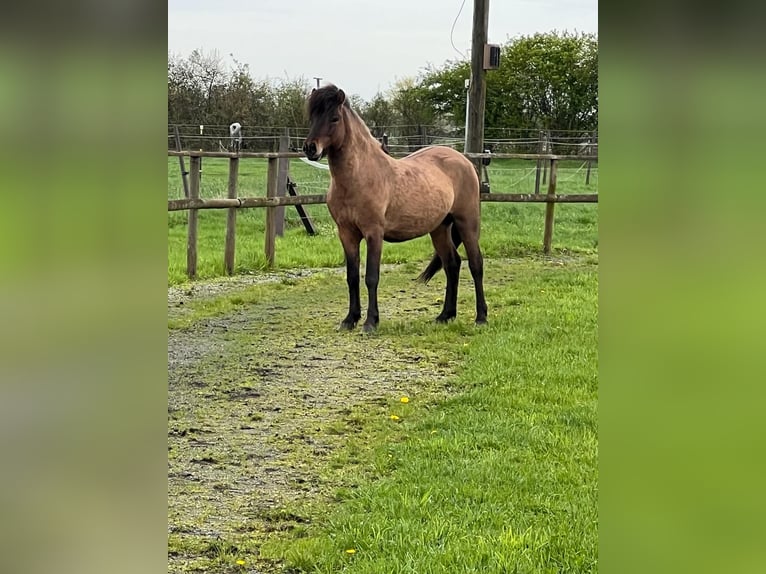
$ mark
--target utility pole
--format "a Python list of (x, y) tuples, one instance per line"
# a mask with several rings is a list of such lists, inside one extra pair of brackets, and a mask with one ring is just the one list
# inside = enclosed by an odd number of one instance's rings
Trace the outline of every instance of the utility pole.
[[(483, 152), (485, 103), (486, 93), (486, 72), (484, 68), (484, 49), (488, 39), (489, 0), (474, 0), (471, 57), (471, 78), (468, 91), (468, 103), (466, 145), (465, 152), (479, 153)], [(480, 159), (474, 162), (478, 170), (480, 163)]]
[(324, 78), (318, 77), (314, 77), (314, 78), (316, 81), (316, 88), (319, 88), (320, 86), (320, 80)]

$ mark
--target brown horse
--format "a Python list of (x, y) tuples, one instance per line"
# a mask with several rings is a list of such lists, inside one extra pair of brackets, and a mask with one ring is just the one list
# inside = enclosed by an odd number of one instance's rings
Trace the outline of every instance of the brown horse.
[(313, 90), (308, 100), (310, 128), (302, 149), (308, 158), (315, 161), (327, 155), (332, 179), (327, 195), (327, 206), (337, 226), (346, 261), (349, 296), (349, 311), (340, 328), (353, 329), (361, 316), (359, 288), (360, 241), (367, 240), (366, 282), (369, 299), (364, 331), (374, 331), (379, 321), (377, 291), (383, 241), (400, 242), (430, 234), (436, 253), (420, 279), (426, 282), (441, 268), (445, 269), (447, 280), (443, 311), (435, 320), (445, 323), (456, 316), (458, 283), (461, 260), (456, 248), (462, 242), (465, 246), (476, 294), (476, 324), (486, 324), (487, 309), (483, 286), (483, 258), (479, 247), (480, 213), (479, 181), (474, 165), (460, 153), (448, 147), (426, 147), (398, 160), (386, 154), (363, 121), (351, 108), (342, 90), (332, 85)]

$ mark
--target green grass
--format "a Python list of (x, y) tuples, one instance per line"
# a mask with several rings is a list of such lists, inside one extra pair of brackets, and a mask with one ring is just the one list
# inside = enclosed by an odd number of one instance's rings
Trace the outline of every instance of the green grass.
[[(483, 203), (481, 244), (486, 258), (513, 257), (536, 254), (541, 250), (544, 221), (544, 204)], [(294, 208), (285, 208), (286, 224), (285, 235), (276, 239), (276, 268), (293, 268), (336, 267), (343, 265), (343, 256), (334, 223), (324, 205), (305, 206), (320, 232), (316, 237), (307, 235)], [(557, 208), (553, 240), (554, 253), (595, 253), (598, 241), (596, 204), (559, 204)], [(198, 277), (204, 279), (224, 275), (223, 262), (226, 210), (200, 210), (198, 229)], [(239, 210), (237, 220), (236, 273), (249, 273), (267, 268), (264, 252), (265, 213), (263, 209)], [(488, 168), (492, 190), (497, 193), (531, 193), (534, 187), (534, 162), (518, 160), (494, 160)], [(187, 212), (169, 212), (168, 217), (168, 282), (172, 285), (186, 282), (186, 260)], [(585, 170), (581, 162), (563, 162), (559, 168), (558, 193), (596, 193), (598, 188), (598, 169), (593, 169), (590, 186), (585, 186)], [(228, 159), (203, 158), (201, 197), (226, 197)], [(244, 197), (265, 196), (266, 160), (249, 159), (240, 161), (239, 196)], [(383, 263), (402, 263), (427, 259), (431, 252), (430, 238), (426, 236), (409, 242), (385, 245), (382, 257)], [(298, 192), (305, 194), (326, 193), (330, 174), (295, 160), (290, 163), (291, 178), (298, 183)], [(184, 197), (177, 158), (168, 158), (168, 199)]]
[[(445, 326), (431, 322), (439, 310), (445, 281), (440, 273), (428, 287), (413, 282), (416, 263), (385, 270), (380, 287), (381, 325), (374, 337), (334, 330), (346, 308), (344, 275), (324, 273), (296, 281), (255, 285), (223, 297), (191, 301), (182, 307), (189, 320), (173, 319), (172, 328), (192, 333), (198, 323), (207, 345), (216, 345), (216, 333), (206, 325), (227, 323), (224, 336), (232, 341), (224, 361), (214, 352), (209, 365), (194, 367), (194, 377), (210, 381), (210, 387), (189, 421), (196, 426), (212, 424), (213, 417), (202, 414), (211, 403), (231, 394), (228, 387), (253, 386), (252, 374), (241, 369), (253, 358), (269, 366), (298, 340), (324, 359), (306, 375), (313, 392), (322, 392), (325, 377), (338, 374), (321, 370), (336, 354), (360, 356), (366, 346), (385, 359), (370, 366), (367, 360), (349, 363), (348, 382), (328, 383), (344, 387), (348, 397), (334, 408), (307, 413), (287, 408), (293, 436), (312, 437), (305, 444), (335, 444), (330, 456), (316, 456), (299, 441), (272, 436), (292, 477), (308, 462), (317, 493), (308, 498), (288, 498), (279, 507), (258, 513), (246, 498), (225, 517), (242, 532), (212, 538), (180, 532), (169, 537), (170, 551), (188, 561), (188, 571), (237, 572), (236, 559), (265, 572), (278, 572), (281, 564), (300, 572), (330, 573), (555, 572), (589, 573), (597, 571), (597, 254), (556, 258), (530, 257), (518, 260), (487, 260), (485, 272), (490, 325), (474, 328), (473, 288), (466, 268), (461, 275), (457, 320)], [(378, 397), (354, 396), (354, 377), (384, 374), (392, 357), (417, 354), (416, 374), (380, 386)], [(226, 458), (239, 459), (238, 446), (243, 440), (237, 413), (243, 405), (224, 402), (223, 421), (232, 421), (231, 437), (216, 427), (216, 445), (229, 445), (219, 451), (209, 447), (223, 477), (237, 471)], [(215, 500), (216, 486), (202, 482), (187, 487), (212, 489), (202, 500)], [(242, 469), (244, 476), (263, 474), (256, 466)], [(428, 379), (436, 371), (454, 373), (446, 379)], [(273, 389), (280, 381), (271, 376), (263, 384)], [(299, 361), (288, 369), (301, 380)], [(411, 399), (406, 405), (398, 400), (402, 393)], [(206, 516), (218, 513), (193, 506)], [(224, 501), (237, 499), (223, 489)]]
[[(383, 470), (365, 485), (353, 491), (338, 509), (309, 534), (277, 545), (276, 555), (304, 572), (403, 573), (595, 572), (597, 568), (597, 324), (597, 277), (595, 265), (557, 267), (537, 261), (516, 268), (512, 284), (497, 286), (497, 278), (490, 277), (488, 294), (494, 317), (488, 329), (467, 335), (463, 328), (422, 334), (426, 345), (439, 345), (449, 353), (461, 355), (462, 368), (453, 384), (458, 393), (431, 409), (424, 405), (395, 405), (391, 410), (403, 417), (394, 432), (378, 434), (372, 460), (384, 459)], [(411, 344), (423, 345), (416, 337)]]

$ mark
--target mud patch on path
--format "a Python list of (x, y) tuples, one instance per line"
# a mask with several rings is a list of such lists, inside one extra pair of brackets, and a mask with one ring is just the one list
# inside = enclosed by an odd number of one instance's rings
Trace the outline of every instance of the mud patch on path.
[[(397, 336), (339, 332), (335, 329), (346, 308), (344, 276), (334, 270), (287, 278), (279, 275), (268, 284), (209, 287), (184, 292), (169, 290), (169, 315), (181, 316), (200, 303), (259, 289), (259, 295), (221, 315), (197, 320), (188, 328), (168, 331), (168, 438), (169, 572), (242, 572), (235, 560), (245, 556), (248, 572), (281, 572), (279, 565), (258, 557), (260, 545), (270, 532), (300, 528), (311, 519), (311, 505), (326, 504), (345, 483), (343, 465), (356, 463), (351, 458), (340, 464), (336, 457), (371, 416), (384, 419), (401, 396), (423, 397), (450, 392), (446, 384), (455, 364), (453, 355), (432, 348), (406, 347)], [(381, 298), (382, 320), (394, 325), (411, 321), (425, 322), (439, 313), (441, 289), (429, 289), (412, 282), (413, 273), (388, 270)]]

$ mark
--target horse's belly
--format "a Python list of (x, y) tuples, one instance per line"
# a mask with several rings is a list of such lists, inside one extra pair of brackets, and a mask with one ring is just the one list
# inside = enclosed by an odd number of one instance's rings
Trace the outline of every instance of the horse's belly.
[(396, 243), (410, 240), (423, 235), (426, 233), (419, 233), (415, 234), (403, 232), (391, 231), (385, 231), (383, 239), (387, 242)]
[(442, 211), (427, 213), (414, 213), (409, 215), (388, 213), (384, 229), (384, 240), (391, 242), (398, 242), (405, 241), (428, 234), (439, 226), (447, 215), (447, 210)]

